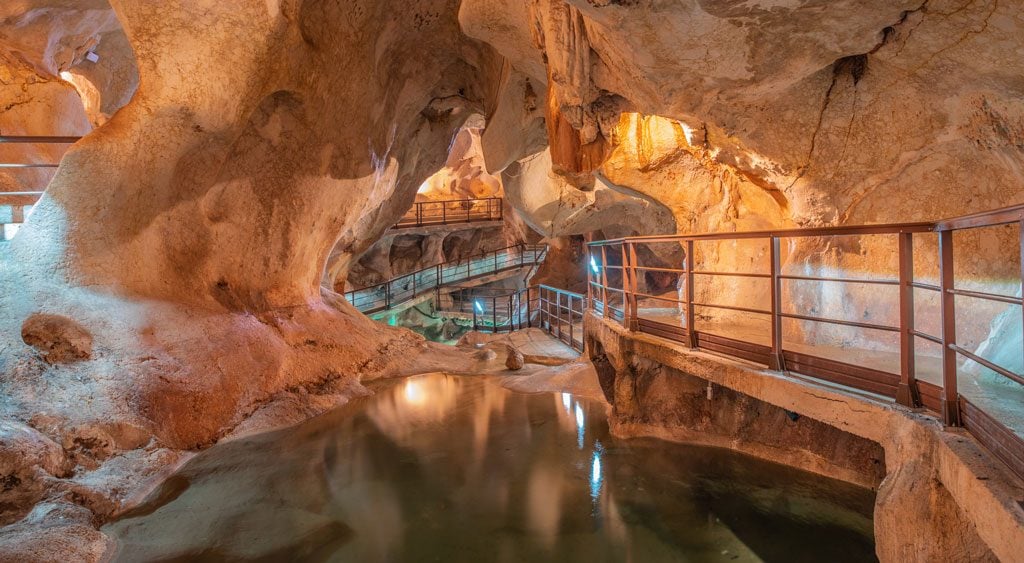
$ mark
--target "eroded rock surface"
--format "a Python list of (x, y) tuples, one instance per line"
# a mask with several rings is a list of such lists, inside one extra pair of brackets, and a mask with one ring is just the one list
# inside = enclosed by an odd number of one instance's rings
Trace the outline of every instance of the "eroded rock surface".
[[(0, 134), (75, 135), (100, 127), (68, 152), (52, 180), (46, 170), (0, 173), (0, 190), (48, 190), (5, 256), (0, 273), (0, 384), (4, 419), (45, 436), (11, 442), (32, 463), (10, 467), (17, 476), (39, 469), (62, 482), (45, 493), (79, 500), (41, 503), (3, 539), (19, 558), (97, 559), (105, 546), (91, 525), (117, 511), (124, 486), (62, 481), (50, 454), (101, 476), (174, 463), (175, 451), (202, 447), (233, 433), (316, 414), (364, 391), (359, 381), (408, 371), (410, 358), (432, 349), (413, 334), (368, 322), (330, 288), (384, 277), (476, 243), (397, 239), (365, 254), (410, 206), (424, 182), (442, 167), (442, 195), (495, 193), (497, 183), (522, 217), (514, 240), (528, 240), (524, 228), (562, 240), (543, 278), (567, 282), (580, 275), (580, 238), (936, 219), (1021, 202), (1024, 153), (1023, 12), (1017, 0), (842, 0), (825, 3), (740, 3), (723, 0), (647, 1), (561, 0), (267, 1), (29, 0), (0, 6)], [(1004, 230), (959, 240), (961, 274), (995, 280), (992, 291), (1013, 294), (1020, 271), (1017, 233)], [(861, 287), (835, 294), (789, 291), (792, 305), (827, 316), (888, 324), (896, 313), (892, 303)], [(810, 272), (877, 272), (882, 242), (801, 242), (788, 249), (790, 260), (810, 259)], [(698, 259), (707, 270), (738, 268), (765, 259), (763, 250), (712, 245), (687, 258), (678, 249), (651, 249), (643, 258), (667, 267)], [(970, 321), (957, 327), (967, 347), (1019, 342), (1020, 323), (1002, 316), (1000, 322)], [(684, 421), (703, 432), (739, 433), (745, 407), (788, 429), (780, 412), (733, 396), (735, 421)], [(707, 283), (699, 300), (764, 300), (767, 291), (742, 280)], [(878, 347), (887, 341), (791, 323), (805, 339)], [(3, 147), (0, 160), (56, 161), (63, 148)], [(475, 358), (464, 350), (458, 364), (468, 371), (499, 367), (505, 356)], [(986, 557), (967, 530), (949, 541), (964, 556)], [(652, 275), (640, 280), (646, 290), (675, 291), (672, 277)], [(683, 379), (686, 412), (699, 414), (700, 389)], [(907, 556), (906, 545), (881, 544), (884, 557)], [(915, 261), (919, 277), (932, 276), (933, 258)], [(29, 486), (18, 503), (37, 502), (40, 491)], [(1003, 314), (1003, 308), (978, 308), (977, 319)], [(936, 333), (935, 319), (922, 318), (920, 330)], [(996, 259), (978, 249), (1011, 249)], [(42, 543), (23, 541), (35, 528)]]
[(52, 364), (57, 363), (66, 363), (90, 358), (92, 353), (92, 335), (82, 326), (72, 319), (59, 315), (36, 313), (27, 318), (21, 328), (21, 335), (24, 342), (37, 350), (45, 361)]

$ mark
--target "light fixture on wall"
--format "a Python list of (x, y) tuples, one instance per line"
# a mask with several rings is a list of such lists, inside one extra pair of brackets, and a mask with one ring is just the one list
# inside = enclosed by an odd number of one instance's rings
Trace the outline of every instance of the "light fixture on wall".
[(594, 274), (598, 274), (599, 272), (599, 268), (594, 257), (592, 256), (591, 255), (590, 262), (590, 266)]
[(90, 49), (85, 55), (85, 59), (93, 63), (98, 63), (101, 57), (96, 53)]

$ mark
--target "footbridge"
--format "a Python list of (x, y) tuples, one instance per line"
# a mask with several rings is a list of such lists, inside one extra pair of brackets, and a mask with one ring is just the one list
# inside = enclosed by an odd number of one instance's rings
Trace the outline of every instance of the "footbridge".
[[(588, 297), (590, 315), (618, 325), (629, 334), (670, 341), (688, 348), (740, 359), (773, 371), (806, 376), (879, 401), (895, 403), (933, 415), (947, 427), (964, 429), (1017, 475), (1024, 479), (1024, 375), (1010, 368), (1022, 366), (1020, 262), (1024, 247), (1024, 205), (934, 222), (627, 238), (589, 242)], [(856, 249), (855, 265), (844, 269), (836, 259), (823, 266), (820, 252), (799, 252), (800, 248), (827, 248)], [(735, 268), (707, 267), (723, 244), (733, 251), (743, 245), (750, 262), (737, 260)], [(978, 269), (1008, 264), (1017, 279), (1006, 280), (1001, 273), (979, 274)], [(686, 257), (679, 266), (655, 258), (670, 249)], [(1009, 255), (997, 256), (1006, 241), (1016, 249)], [(979, 324), (978, 317), (992, 318)]]

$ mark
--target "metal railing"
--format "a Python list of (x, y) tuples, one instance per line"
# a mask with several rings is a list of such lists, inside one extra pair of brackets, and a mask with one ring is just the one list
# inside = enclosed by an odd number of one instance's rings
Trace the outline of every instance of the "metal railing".
[(437, 302), (437, 310), (449, 314), (456, 314), (472, 321), (472, 330), (499, 333), (535, 327), (545, 331), (580, 353), (584, 349), (583, 324), (586, 308), (586, 299), (583, 295), (544, 285), (536, 285), (523, 289), (457, 288)]
[[(23, 224), (31, 207), (36, 204), (43, 193), (44, 185), (38, 191), (0, 192), (0, 241), (9, 239), (13, 234), (14, 225)], [(0, 145), (7, 144), (60, 144), (64, 145), (76, 143), (82, 137), (72, 136), (0, 136)], [(60, 163), (17, 162), (0, 162), (0, 170), (11, 169), (55, 169)]]
[[(1024, 256), (1024, 205), (930, 223), (917, 223), (625, 238), (589, 243), (588, 298), (593, 313), (622, 323), (625, 328), (680, 342), (693, 349), (702, 349), (760, 363), (772, 369), (791, 371), (887, 397), (907, 407), (922, 407), (937, 414), (947, 426), (962, 426), (1020, 476), (1024, 478), (1024, 438), (991, 413), (1004, 408), (983, 397), (969, 400), (958, 386), (958, 356), (1024, 386), (1024, 377), (974, 352), (957, 339), (956, 298), (968, 298), (1021, 307), (1022, 297), (966, 289), (958, 285), (953, 263), (953, 232), (1017, 224), (1019, 251)], [(864, 237), (869, 235), (888, 236), (877, 264), (890, 255), (897, 259), (896, 272), (888, 277), (867, 276), (851, 277), (789, 274), (783, 270), (782, 243), (814, 237)], [(829, 294), (820, 286), (833, 283), (894, 288), (899, 309), (879, 316), (899, 317), (897, 322), (874, 322), (865, 319), (849, 320), (818, 314), (814, 307), (807, 311), (789, 311), (784, 308), (783, 283), (815, 283), (822, 309), (843, 308), (843, 303), (829, 303)], [(783, 338), (783, 321), (838, 326), (889, 335), (898, 345), (899, 370), (889, 370), (867, 365), (872, 352), (810, 346)], [(697, 263), (694, 244), (709, 241), (742, 241), (759, 240), (767, 244), (767, 270), (702, 271)], [(759, 308), (739, 292), (732, 303), (697, 302), (695, 288), (698, 278), (721, 277), (747, 280), (728, 283), (767, 284), (769, 308)], [(937, 239), (938, 284), (914, 279), (914, 240), (924, 234)], [(766, 342), (753, 331), (737, 329), (735, 325), (710, 323), (706, 330), (699, 328), (695, 309), (705, 309), (751, 319), (767, 319)], [(938, 295), (939, 334), (926, 333), (915, 324), (915, 289)], [(652, 245), (668, 245), (685, 256), (682, 269), (640, 264), (650, 259)], [(921, 368), (915, 347), (918, 340), (941, 346), (941, 358), (936, 358), (934, 374)], [(679, 291), (673, 296), (653, 290), (641, 290), (641, 285), (652, 285), (653, 276), (675, 278)], [(786, 268), (803, 267), (803, 272), (812, 271), (815, 265), (791, 259)], [(663, 302), (671, 303), (668, 309), (640, 307)], [(1023, 403), (1014, 405), (1018, 413), (1024, 410)], [(919, 380), (919, 374), (934, 379), (930, 381)], [(1024, 267), (1019, 275), (1024, 282)]]
[(409, 228), (460, 223), (465, 223), (503, 220), (503, 200), (499, 197), (416, 202), (413, 206), (396, 224), (393, 228)]
[(438, 264), (393, 278), (385, 282), (344, 293), (347, 300), (360, 311), (367, 314), (387, 310), (423, 295), (433, 293), (437, 298), (442, 287), (449, 286), (477, 278), (515, 269), (531, 267), (543, 261), (547, 251), (547, 245), (525, 245), (519, 244), (462, 259)]

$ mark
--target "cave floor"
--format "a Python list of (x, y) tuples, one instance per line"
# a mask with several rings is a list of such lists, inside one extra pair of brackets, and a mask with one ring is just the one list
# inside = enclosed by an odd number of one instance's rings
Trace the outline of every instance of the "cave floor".
[(508, 338), (509, 342), (524, 354), (538, 356), (544, 356), (569, 360), (578, 358), (580, 354), (562, 341), (548, 333), (540, 330), (513, 331)]
[[(1015, 433), (1024, 437), (1024, 387), (982, 368), (982, 372), (969, 372), (963, 368), (969, 363), (960, 359), (958, 380), (960, 392), (977, 406), (990, 414)], [(900, 354), (895, 351), (869, 349), (855, 346), (842, 346), (800, 343), (789, 340), (784, 345), (787, 350), (830, 359), (895, 374), (900, 373)], [(702, 332), (763, 345), (770, 346), (770, 334), (765, 323), (726, 322), (711, 320), (700, 320), (697, 328)], [(939, 386), (942, 385), (940, 357), (918, 353), (915, 357), (917, 379)], [(677, 309), (640, 307), (639, 318), (685, 328), (685, 316)], [(857, 389), (858, 394), (866, 393)]]

